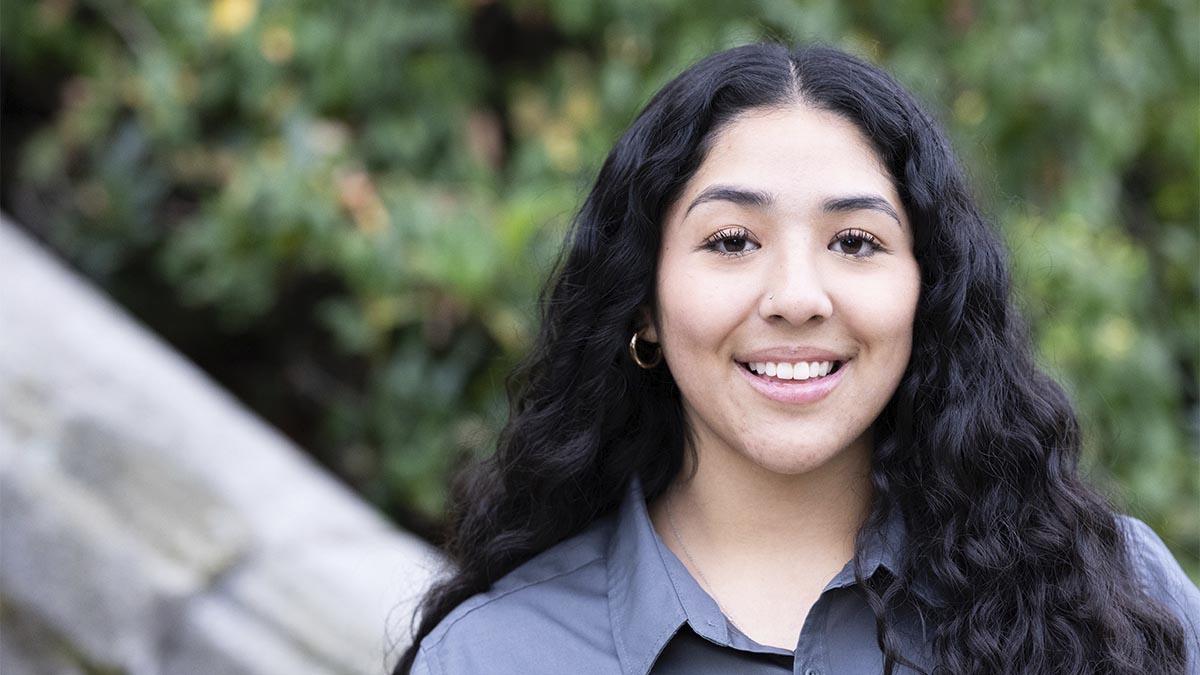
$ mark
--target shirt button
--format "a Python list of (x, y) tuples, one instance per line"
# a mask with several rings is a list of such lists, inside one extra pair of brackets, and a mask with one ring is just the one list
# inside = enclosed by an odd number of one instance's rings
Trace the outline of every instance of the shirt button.
[(804, 675), (820, 675), (819, 671), (815, 669), (811, 668), (804, 670)]

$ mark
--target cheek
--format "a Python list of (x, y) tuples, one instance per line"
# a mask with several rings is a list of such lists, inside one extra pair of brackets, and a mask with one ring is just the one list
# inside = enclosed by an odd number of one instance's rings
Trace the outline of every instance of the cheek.
[(664, 266), (659, 274), (657, 296), (659, 325), (661, 332), (658, 337), (663, 346), (665, 356), (669, 359), (672, 353), (689, 358), (702, 357), (704, 352), (714, 355), (719, 353), (724, 342), (737, 328), (754, 307), (754, 295), (752, 285), (702, 268), (689, 269), (684, 266)]
[(847, 293), (841, 304), (845, 309), (843, 317), (863, 342), (881, 354), (898, 360), (897, 368), (903, 370), (911, 350), (912, 330), (919, 290), (919, 282), (914, 269), (903, 274), (885, 275), (861, 285), (852, 293)]

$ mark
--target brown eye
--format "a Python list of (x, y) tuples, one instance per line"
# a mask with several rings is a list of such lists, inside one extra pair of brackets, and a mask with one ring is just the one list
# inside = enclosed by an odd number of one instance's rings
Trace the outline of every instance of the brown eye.
[(748, 244), (748, 240), (743, 237), (727, 237), (717, 241), (718, 249), (722, 249), (723, 253), (733, 253), (742, 252)]
[(704, 247), (719, 254), (734, 257), (747, 254), (760, 246), (749, 238), (749, 234), (745, 230), (738, 228), (737, 229), (723, 230), (711, 236), (705, 243)]
[(839, 233), (830, 245), (831, 249), (846, 256), (854, 258), (864, 258), (869, 257), (884, 249), (873, 236), (860, 230), (852, 230)]
[(858, 255), (865, 243), (863, 239), (855, 236), (844, 236), (839, 239), (839, 241), (842, 245), (843, 252), (852, 255)]

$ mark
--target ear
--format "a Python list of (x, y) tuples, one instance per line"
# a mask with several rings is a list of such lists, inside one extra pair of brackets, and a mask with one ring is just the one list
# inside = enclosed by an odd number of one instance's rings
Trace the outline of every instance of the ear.
[(651, 309), (646, 305), (641, 305), (638, 311), (638, 318), (637, 322), (639, 339), (654, 343), (659, 343), (658, 333)]

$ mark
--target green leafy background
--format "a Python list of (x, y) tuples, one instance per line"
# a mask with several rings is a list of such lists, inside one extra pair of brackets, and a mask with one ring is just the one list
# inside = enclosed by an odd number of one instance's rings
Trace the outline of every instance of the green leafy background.
[(503, 380), (534, 334), (535, 298), (568, 222), (610, 146), (650, 94), (688, 63), (715, 50), (761, 39), (831, 43), (881, 63), (915, 92), (947, 126), (983, 204), (1011, 246), (1020, 302), (1033, 323), (1041, 364), (1067, 386), (1082, 415), (1086, 436), (1085, 470), (1122, 509), (1146, 520), (1162, 535), (1194, 580), (1200, 578), (1200, 415), (1197, 375), (1200, 356), (1200, 203), (1200, 8), (1195, 1), (812, 1), (608, 0), (268, 2), (255, 0), (0, 0), (0, 67), (4, 112), (0, 192), (3, 208), (402, 525), (432, 537), (441, 523), (448, 475), (466, 459), (490, 451), (504, 414)]

